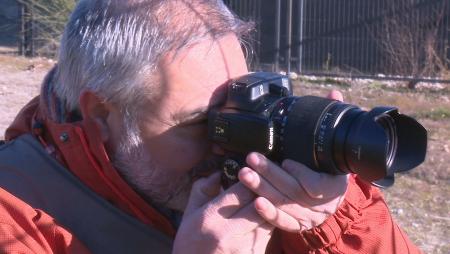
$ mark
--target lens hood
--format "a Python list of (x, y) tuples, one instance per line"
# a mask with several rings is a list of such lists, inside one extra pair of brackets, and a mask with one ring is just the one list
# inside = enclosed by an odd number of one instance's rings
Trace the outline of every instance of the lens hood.
[(376, 185), (384, 186), (393, 184), (393, 177), (394, 173), (408, 170), (414, 168), (424, 161), (426, 152), (427, 140), (427, 132), (417, 121), (410, 117), (399, 113), (396, 107), (375, 107), (370, 111), (360, 115), (354, 122), (349, 130), (346, 143), (345, 158), (351, 171), (357, 174), (366, 181), (375, 182)]

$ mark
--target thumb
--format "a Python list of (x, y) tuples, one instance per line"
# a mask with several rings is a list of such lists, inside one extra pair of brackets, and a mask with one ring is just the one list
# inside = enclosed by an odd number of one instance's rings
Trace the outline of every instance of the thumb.
[(343, 95), (340, 91), (334, 90), (333, 90), (328, 94), (327, 98), (337, 100), (343, 102), (344, 100)]
[(220, 171), (205, 178), (201, 178), (194, 183), (190, 195), (189, 200), (184, 213), (184, 216), (188, 215), (192, 213), (199, 208), (217, 196), (220, 192), (221, 187), (220, 182)]

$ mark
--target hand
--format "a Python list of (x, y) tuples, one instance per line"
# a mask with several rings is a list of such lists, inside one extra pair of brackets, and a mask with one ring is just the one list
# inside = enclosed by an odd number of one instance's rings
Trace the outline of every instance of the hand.
[(342, 202), (347, 188), (347, 175), (331, 175), (324, 173), (319, 173), (312, 170), (301, 164), (291, 160), (285, 160), (280, 167), (269, 160), (259, 153), (252, 153), (247, 156), (247, 163), (250, 167), (245, 167), (239, 171), (239, 177), (241, 182), (259, 196), (255, 200), (255, 207), (259, 215), (276, 227), (289, 232), (299, 232), (320, 225), (329, 216), (334, 213)]
[[(289, 232), (299, 232), (320, 225), (329, 216), (335, 212), (343, 200), (347, 186), (347, 176), (341, 175), (337, 176), (316, 172), (297, 162), (290, 160), (284, 160), (281, 168), (270, 161), (261, 154), (253, 153), (248, 155), (247, 160), (249, 167), (242, 169), (239, 173), (239, 180), (259, 196), (255, 201), (255, 207), (258, 213), (269, 222), (276, 227)], [(331, 91), (327, 97), (336, 100), (343, 101), (343, 95), (338, 91)]]
[[(180, 226), (175, 237), (173, 253), (264, 253), (274, 227), (278, 227), (291, 232), (303, 230), (319, 224), (330, 214), (334, 213), (342, 200), (346, 187), (346, 176), (332, 176), (314, 172), (295, 162), (287, 160), (283, 163), (283, 170), (259, 154), (253, 153), (248, 156), (247, 162), (255, 171), (249, 168), (245, 168), (240, 172), (239, 176), (242, 183), (237, 183), (224, 192), (220, 193), (220, 174), (215, 174), (207, 178), (198, 180), (192, 188), (191, 195)], [(342, 94), (334, 92), (329, 98), (342, 100)], [(249, 177), (249, 172), (256, 177)]]
[(254, 201), (256, 197), (254, 193), (240, 183), (235, 184), (225, 191), (220, 194), (220, 174), (218, 173), (207, 178), (196, 181), (191, 191), (191, 195), (180, 226), (175, 237), (173, 253), (193, 253), (197, 254), (206, 253), (264, 253), (274, 227), (259, 215), (255, 208)]

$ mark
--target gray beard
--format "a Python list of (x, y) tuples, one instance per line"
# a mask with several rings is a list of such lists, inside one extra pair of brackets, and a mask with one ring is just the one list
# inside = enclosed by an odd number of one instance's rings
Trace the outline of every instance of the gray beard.
[(181, 176), (175, 177), (170, 174), (171, 170), (163, 167), (154, 161), (141, 142), (139, 145), (121, 144), (112, 159), (112, 163), (122, 176), (130, 185), (135, 190), (148, 202), (156, 207), (166, 209), (166, 208), (180, 211), (184, 211), (188, 201), (193, 182), (200, 177), (208, 175), (218, 170), (221, 157), (215, 156), (207, 160), (202, 161), (193, 168), (187, 173)]

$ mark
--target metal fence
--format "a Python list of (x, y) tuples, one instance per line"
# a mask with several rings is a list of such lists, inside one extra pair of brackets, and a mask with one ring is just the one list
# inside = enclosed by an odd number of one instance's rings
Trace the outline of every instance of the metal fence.
[(296, 71), (303, 74), (326, 75), (348, 75), (365, 77), (388, 76), (430, 80), (435, 81), (450, 81), (449, 73), (450, 61), (450, 0), (274, 0), (225, 0), (224, 2), (238, 15), (245, 20), (254, 21), (256, 26), (255, 39), (253, 43), (255, 54), (252, 65), (253, 69)]

